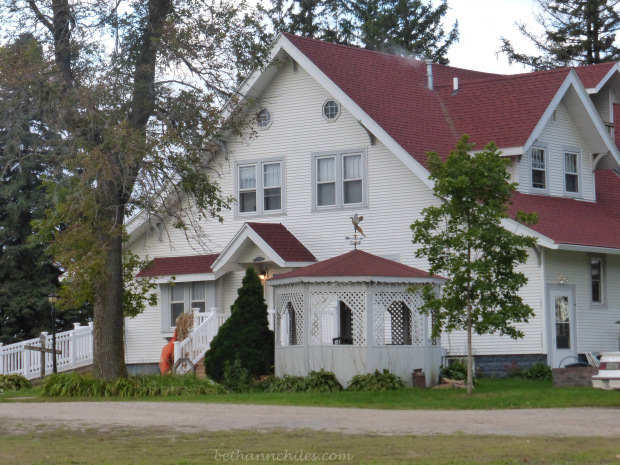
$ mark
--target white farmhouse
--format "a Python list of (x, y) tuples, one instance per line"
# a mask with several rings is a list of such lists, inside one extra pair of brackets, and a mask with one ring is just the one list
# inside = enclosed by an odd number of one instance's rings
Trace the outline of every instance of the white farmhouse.
[[(126, 362), (136, 370), (155, 365), (177, 315), (193, 308), (225, 314), (233, 302), (245, 269), (253, 264), (267, 279), (342, 255), (353, 249), (346, 237), (353, 233), (350, 217), (357, 213), (366, 217), (361, 225), (366, 236), (359, 250), (417, 269), (427, 269), (427, 263), (416, 258), (409, 225), (419, 217), (423, 208), (441, 201), (433, 196), (425, 163), (428, 150), (446, 156), (465, 132), (480, 149), (493, 140), (511, 161), (511, 176), (520, 185), (511, 210), (538, 211), (540, 222), (529, 228), (509, 219), (504, 226), (515, 233), (533, 235), (539, 241), (522, 270), (530, 280), (521, 294), (537, 315), (521, 327), (526, 335), (520, 341), (494, 335), (476, 336), (474, 344), (477, 367), (492, 375), (514, 362), (521, 365), (541, 361), (557, 367), (589, 351), (617, 350), (620, 312), (620, 159), (614, 123), (620, 98), (620, 68), (614, 63), (505, 76), (449, 67), (285, 34), (278, 37), (272, 49), (272, 65), (253, 74), (240, 91), (259, 102), (248, 117), (257, 134), (230, 138), (212, 163), (222, 177), (218, 181), (224, 192), (237, 198), (234, 208), (224, 214), (225, 222), (206, 221), (202, 225), (208, 236), (207, 244), (172, 228), (165, 218), (156, 220), (137, 216), (128, 225), (132, 251), (154, 262), (143, 274), (159, 276), (161, 304), (126, 322)], [(331, 335), (310, 334), (310, 322), (293, 339), (290, 335), (290, 312), (284, 309), (288, 301), (274, 299), (274, 287), (265, 285), (267, 302), (273, 312), (278, 346), (311, 345), (311, 337), (324, 338), (323, 344), (342, 336), (335, 319)], [(445, 334), (440, 341), (448, 356), (462, 356), (467, 348), (464, 333)], [(389, 344), (384, 325), (381, 330), (374, 319), (360, 321), (375, 338), (367, 344)], [(399, 346), (413, 344), (411, 336), (397, 338)], [(170, 276), (176, 276), (176, 286), (167, 285)]]

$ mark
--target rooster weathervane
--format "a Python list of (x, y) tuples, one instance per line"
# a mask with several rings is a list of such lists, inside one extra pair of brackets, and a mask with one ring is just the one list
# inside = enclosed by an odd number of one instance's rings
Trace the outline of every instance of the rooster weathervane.
[[(347, 240), (353, 245), (355, 250), (357, 250), (357, 247), (362, 241), (366, 236), (363, 231), (359, 224), (363, 220), (363, 216), (359, 216), (356, 212), (350, 219), (351, 219), (354, 229), (354, 233), (352, 237), (348, 236), (344, 238)], [(358, 237), (358, 232), (362, 237)]]

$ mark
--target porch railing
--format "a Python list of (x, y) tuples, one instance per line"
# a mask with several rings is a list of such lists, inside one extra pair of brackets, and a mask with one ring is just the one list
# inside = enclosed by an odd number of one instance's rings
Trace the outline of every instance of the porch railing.
[[(60, 352), (56, 356), (57, 372), (67, 371), (93, 364), (93, 322), (86, 326), (75, 323), (74, 329), (56, 334), (56, 350)], [(38, 338), (4, 346), (0, 342), (0, 374), (19, 374), (29, 379), (41, 377), (41, 355), (39, 351), (27, 349), (26, 346), (40, 347), (40, 339)], [(51, 373), (53, 368), (53, 354), (45, 353), (45, 373)], [(53, 336), (47, 333), (42, 333), (45, 337), (45, 348), (52, 349), (53, 345)]]
[[(200, 312), (194, 308), (194, 326), (187, 338), (182, 341), (176, 341), (174, 344), (174, 359), (175, 363), (183, 358), (188, 359), (194, 367), (209, 349), (212, 340), (218, 332), (220, 327), (230, 315), (229, 313), (218, 313), (217, 308), (211, 308), (209, 312)], [(187, 372), (190, 368), (182, 365), (177, 368), (177, 373)]]

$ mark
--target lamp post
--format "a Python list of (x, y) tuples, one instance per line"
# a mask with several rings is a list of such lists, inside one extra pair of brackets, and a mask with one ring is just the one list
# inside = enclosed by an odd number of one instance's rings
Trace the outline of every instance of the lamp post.
[(48, 297), (48, 301), (51, 306), (51, 317), (52, 341), (53, 357), (52, 361), (53, 373), (57, 373), (57, 366), (56, 343), (56, 326), (55, 305), (58, 300), (58, 296), (54, 294), (50, 294)]

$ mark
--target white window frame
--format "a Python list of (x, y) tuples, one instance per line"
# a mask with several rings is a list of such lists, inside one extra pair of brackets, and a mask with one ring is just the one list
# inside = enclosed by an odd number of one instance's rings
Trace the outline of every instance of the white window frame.
[[(328, 122), (334, 122), (338, 119), (342, 112), (342, 106), (340, 102), (332, 98), (328, 99), (326, 99), (321, 107), (321, 113), (324, 119)], [(338, 106), (338, 110), (336, 114), (333, 118), (328, 118), (326, 114), (325, 115), (325, 110), (326, 106), (331, 102), (333, 102)]]
[[(572, 147), (566, 146), (562, 148), (563, 179), (564, 194), (568, 196), (575, 197), (581, 197), (582, 193), (582, 188), (583, 180), (581, 174), (581, 149), (577, 147)], [(576, 173), (568, 173), (566, 165), (566, 154), (576, 154)], [(577, 175), (577, 191), (568, 191), (566, 185), (566, 175), (568, 174)]]
[[(285, 177), (286, 170), (285, 159), (281, 156), (256, 160), (241, 161), (235, 162), (235, 171), (234, 182), (235, 196), (237, 200), (234, 205), (234, 211), (235, 217), (248, 217), (264, 215), (281, 215), (286, 213), (286, 175)], [(264, 165), (275, 164), (280, 163), (280, 184), (281, 208), (277, 210), (264, 210), (264, 201), (265, 189), (270, 189), (264, 187)], [(240, 191), (239, 169), (246, 166), (254, 166), (256, 175), (256, 211), (250, 212), (240, 212), (240, 193), (244, 191)]]
[[(209, 311), (210, 305), (213, 306), (215, 295), (210, 296), (215, 290), (214, 285), (209, 281), (189, 281), (185, 282), (178, 282), (167, 284), (162, 284), (160, 288), (161, 292), (161, 308), (162, 314), (161, 329), (164, 334), (175, 331), (175, 321), (172, 321), (172, 304), (182, 302), (184, 305), (183, 313), (190, 313), (194, 307), (196, 302), (204, 303), (204, 311)], [(204, 300), (194, 300), (193, 291), (193, 286), (200, 283), (204, 288)], [(183, 286), (183, 301), (172, 301), (173, 286)]]
[[(607, 303), (606, 294), (606, 266), (605, 257), (602, 255), (588, 255), (588, 271), (589, 277), (588, 281), (589, 285), (589, 297), (590, 305), (597, 308), (606, 307)], [(593, 278), (592, 271), (592, 261), (598, 260), (600, 264), (600, 277), (599, 281), (600, 285), (600, 301), (594, 301), (592, 291)]]
[[(532, 146), (529, 150), (529, 161), (528, 165), (529, 181), (529, 187), (531, 192), (536, 193), (548, 193), (549, 189), (549, 152), (547, 144), (539, 144)], [(545, 163), (544, 170), (536, 169), (536, 171), (543, 171), (544, 175), (545, 187), (543, 188), (533, 187), (533, 174), (534, 170), (533, 163), (533, 154), (534, 150), (542, 150), (544, 155), (544, 159)]]
[[(368, 187), (367, 164), (367, 158), (366, 149), (347, 149), (345, 150), (311, 153), (311, 169), (312, 199), (311, 203), (312, 211), (319, 211), (345, 209), (356, 209), (368, 207)], [(351, 155), (361, 155), (361, 160), (362, 202), (356, 203), (344, 204), (344, 157)], [(335, 205), (318, 206), (318, 167), (318, 159), (325, 158), (334, 157), (336, 169), (335, 184)]]
[[(256, 114), (257, 121), (256, 124), (259, 130), (265, 130), (269, 129), (273, 122), (273, 115), (271, 111), (269, 109), (265, 108), (261, 108)], [(265, 120), (261, 119), (261, 114), (265, 114), (265, 113), (269, 115), (269, 118), (265, 125), (261, 123)]]

